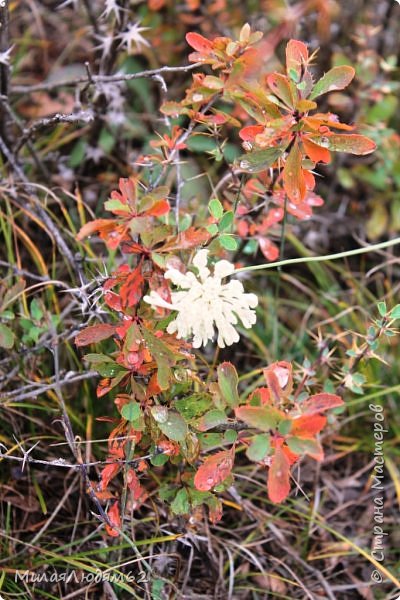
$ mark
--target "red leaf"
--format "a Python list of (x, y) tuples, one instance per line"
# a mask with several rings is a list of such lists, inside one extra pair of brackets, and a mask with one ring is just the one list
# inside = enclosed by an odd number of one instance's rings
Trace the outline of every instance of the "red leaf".
[(189, 45), (197, 51), (202, 53), (209, 54), (213, 47), (213, 43), (201, 35), (197, 33), (193, 32), (186, 33), (186, 40)]
[(308, 65), (308, 51), (307, 47), (303, 42), (296, 40), (290, 40), (286, 47), (286, 66), (287, 72), (290, 76), (290, 71), (294, 70), (298, 76), (298, 80), (300, 80), (300, 76), (304, 68), (304, 65)]
[(269, 499), (274, 503), (279, 503), (286, 499), (290, 491), (290, 466), (289, 461), (281, 447), (277, 447), (274, 455), (272, 459), (271, 467), (269, 469), (267, 486)]
[(283, 177), (284, 187), (288, 196), (294, 203), (298, 203), (305, 199), (306, 191), (306, 185), (302, 168), (302, 156), (297, 142), (296, 141), (288, 156), (286, 162), (283, 172)]
[(75, 338), (75, 344), (79, 347), (88, 345), (92, 343), (97, 343), (106, 339), (110, 337), (115, 333), (116, 327), (115, 325), (105, 324), (97, 324), (99, 325), (90, 326), (81, 331)]
[(304, 415), (293, 419), (292, 423), (292, 427), (290, 431), (290, 435), (307, 438), (315, 435), (321, 431), (324, 427), (326, 423), (327, 419), (326, 417), (318, 414), (313, 415)]
[(126, 478), (127, 484), (132, 494), (132, 499), (138, 504), (144, 502), (148, 496), (147, 492), (141, 484), (139, 479), (136, 473), (133, 469), (129, 469)]
[(291, 393), (293, 386), (292, 369), (292, 365), (285, 361), (279, 361), (274, 363), (262, 370), (269, 389), (273, 396), (276, 403), (279, 403), (281, 399), (286, 397)]
[(270, 261), (274, 261), (278, 259), (279, 255), (279, 248), (269, 238), (259, 237), (258, 240), (260, 249), (265, 258)]
[(271, 405), (271, 401), (269, 389), (265, 387), (260, 387), (250, 394), (247, 401), (248, 405), (256, 406)]
[(200, 491), (208, 491), (222, 482), (230, 475), (233, 465), (233, 457), (231, 451), (221, 451), (207, 458), (199, 468), (194, 478), (194, 486)]
[(264, 125), (253, 125), (251, 126), (247, 126), (243, 128), (239, 131), (239, 135), (242, 140), (245, 141), (254, 142), (257, 135), (264, 132)]
[(138, 303), (142, 296), (142, 289), (144, 281), (142, 273), (142, 263), (138, 263), (140, 264), (129, 274), (124, 283), (120, 288), (119, 292), (123, 305), (129, 307), (133, 307)]
[[(107, 515), (110, 522), (113, 526), (120, 528), (121, 524), (121, 520), (118, 502), (115, 502), (108, 511)], [(106, 523), (106, 530), (108, 534), (113, 537), (117, 537), (120, 535), (118, 531)]]
[(303, 414), (313, 414), (320, 413), (333, 408), (340, 406), (344, 404), (343, 400), (337, 395), (332, 394), (328, 393), (320, 393), (311, 396), (301, 404)]
[(120, 466), (118, 463), (113, 463), (106, 465), (102, 471), (101, 476), (101, 490), (105, 490), (107, 487), (109, 483), (115, 476), (118, 473)]

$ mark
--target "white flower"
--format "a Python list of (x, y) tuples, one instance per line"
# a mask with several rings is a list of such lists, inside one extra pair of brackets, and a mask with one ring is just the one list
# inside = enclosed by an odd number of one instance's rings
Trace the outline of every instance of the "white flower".
[(223, 278), (232, 274), (234, 270), (234, 265), (226, 260), (219, 261), (215, 264), (212, 276), (207, 266), (207, 260), (208, 250), (203, 249), (197, 252), (192, 262), (199, 272), (197, 276), (189, 271), (184, 274), (172, 267), (165, 272), (165, 277), (181, 290), (171, 292), (171, 303), (165, 301), (157, 292), (151, 291), (150, 295), (144, 297), (145, 301), (151, 305), (166, 308), (177, 311), (177, 317), (170, 322), (167, 328), (168, 333), (176, 333), (178, 338), (187, 338), (193, 335), (193, 347), (198, 348), (213, 339), (216, 327), (218, 333), (217, 342), (219, 347), (223, 348), (239, 341), (239, 335), (235, 327), (240, 320), (245, 328), (250, 328), (256, 321), (256, 314), (254, 310), (258, 303), (258, 299), (255, 294), (245, 293), (242, 283), (237, 280), (232, 280), (227, 283), (222, 283)]
[(105, 35), (98, 34), (94, 34), (93, 38), (94, 37), (99, 41), (98, 45), (93, 48), (96, 50), (101, 50), (102, 52), (102, 60), (104, 59), (103, 58), (109, 55), (114, 39), (114, 35), (112, 34), (103, 34)]
[(2, 64), (5, 66), (9, 66), (10, 63), (11, 53), (14, 47), (13, 45), (6, 50), (2, 52), (0, 52), (0, 64)]
[(79, 0), (65, 0), (64, 2), (56, 7), (57, 10), (61, 10), (71, 5), (72, 5), (74, 10), (77, 10), (79, 5)]
[(140, 27), (140, 22), (135, 22), (137, 23), (130, 24), (127, 29), (118, 36), (121, 40), (120, 46), (124, 46), (126, 50), (130, 51), (133, 43), (135, 44), (137, 49), (140, 49), (140, 45), (150, 46), (150, 44), (140, 33), (149, 29), (148, 27)]
[(105, 8), (104, 12), (100, 15), (100, 18), (108, 18), (113, 12), (117, 22), (119, 23), (120, 19), (120, 12), (122, 11), (122, 7), (118, 4), (116, 0), (105, 0)]

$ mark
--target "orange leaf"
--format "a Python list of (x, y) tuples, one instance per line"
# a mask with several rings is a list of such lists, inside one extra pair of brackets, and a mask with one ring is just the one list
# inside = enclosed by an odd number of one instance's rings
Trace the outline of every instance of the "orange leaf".
[(102, 471), (101, 476), (101, 490), (105, 490), (107, 487), (109, 483), (115, 476), (118, 473), (120, 466), (118, 463), (113, 463), (106, 465)]
[(160, 200), (155, 203), (150, 209), (146, 210), (144, 214), (147, 216), (160, 216), (164, 215), (168, 213), (170, 209), (170, 206), (167, 200)]
[(308, 63), (308, 51), (307, 47), (303, 42), (296, 40), (290, 40), (286, 47), (286, 68), (289, 75), (292, 70), (297, 73), (298, 79), (299, 81), (305, 64), (305, 67)]
[(303, 137), (302, 141), (304, 149), (306, 154), (314, 163), (323, 162), (328, 164), (331, 160), (331, 156), (329, 150), (318, 145), (313, 143), (309, 138)]
[(197, 51), (202, 53), (209, 54), (213, 47), (213, 43), (201, 35), (197, 33), (193, 32), (186, 33), (186, 40), (189, 45)]
[(117, 537), (120, 535), (118, 531), (112, 527), (113, 526), (120, 528), (121, 524), (121, 520), (118, 502), (115, 502), (108, 511), (107, 515), (111, 525), (106, 524), (106, 530), (108, 534), (113, 537)]
[(315, 435), (321, 431), (324, 427), (326, 423), (327, 419), (326, 417), (318, 414), (313, 415), (305, 415), (298, 417), (294, 418), (292, 422), (292, 427), (290, 431), (290, 435), (307, 438)]
[(267, 486), (269, 499), (274, 503), (279, 503), (286, 499), (290, 491), (290, 466), (289, 461), (281, 447), (277, 447), (272, 460), (271, 466), (269, 469)]
[(211, 236), (205, 229), (197, 229), (194, 227), (189, 227), (188, 229), (169, 239), (159, 248), (157, 248), (157, 252), (169, 252), (182, 249), (186, 249), (201, 246), (209, 240)]
[(328, 393), (320, 393), (311, 396), (306, 400), (302, 403), (301, 407), (304, 414), (313, 414), (320, 413), (333, 408), (340, 406), (344, 404), (343, 400), (337, 395)]
[(245, 141), (254, 142), (256, 136), (264, 131), (264, 126), (262, 125), (250, 125), (252, 126), (247, 126), (243, 128), (239, 131), (239, 135), (242, 140)]
[(90, 326), (81, 331), (75, 338), (75, 344), (79, 347), (88, 345), (92, 343), (97, 343), (106, 339), (112, 336), (115, 332), (116, 326), (108, 324), (97, 324), (99, 325)]
[(77, 240), (80, 241), (89, 236), (99, 231), (111, 231), (116, 225), (115, 219), (97, 219), (92, 221), (91, 221), (82, 226), (76, 237)]
[(296, 141), (288, 156), (286, 162), (283, 172), (283, 181), (285, 190), (289, 198), (295, 203), (299, 203), (305, 198), (306, 192), (306, 185), (302, 168), (302, 156), (297, 142)]
[(194, 486), (200, 491), (208, 491), (222, 482), (230, 475), (233, 465), (233, 457), (231, 451), (221, 451), (207, 458), (199, 468), (194, 478)]

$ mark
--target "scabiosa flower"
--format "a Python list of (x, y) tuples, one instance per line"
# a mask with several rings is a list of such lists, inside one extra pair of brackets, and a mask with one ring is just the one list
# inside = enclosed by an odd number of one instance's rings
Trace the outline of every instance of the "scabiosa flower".
[(234, 265), (226, 260), (217, 261), (212, 275), (207, 266), (208, 250), (202, 249), (196, 253), (193, 263), (198, 272), (197, 276), (192, 272), (182, 273), (176, 269), (170, 267), (165, 273), (165, 277), (181, 290), (171, 292), (171, 303), (167, 302), (155, 291), (144, 297), (145, 301), (153, 306), (166, 308), (177, 312), (176, 318), (170, 322), (167, 328), (167, 332), (172, 334), (176, 332), (178, 339), (193, 336), (193, 347), (198, 348), (213, 339), (216, 327), (218, 333), (217, 340), (218, 346), (222, 348), (239, 341), (239, 335), (235, 327), (240, 320), (245, 328), (250, 328), (256, 321), (256, 314), (254, 310), (258, 303), (257, 295), (250, 293), (245, 293), (242, 283), (236, 279), (223, 284), (222, 279), (234, 273)]

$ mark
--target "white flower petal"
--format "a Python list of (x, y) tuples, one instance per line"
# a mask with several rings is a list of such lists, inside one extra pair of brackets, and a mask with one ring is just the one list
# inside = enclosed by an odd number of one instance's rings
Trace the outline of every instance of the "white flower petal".
[(223, 284), (221, 279), (233, 273), (235, 265), (225, 260), (219, 261), (215, 264), (213, 276), (207, 266), (208, 250), (202, 249), (197, 252), (193, 260), (193, 264), (198, 270), (197, 276), (189, 271), (184, 274), (176, 269), (171, 268), (166, 271), (165, 277), (180, 289), (171, 293), (171, 303), (167, 302), (154, 291), (144, 298), (146, 302), (153, 305), (171, 309), (177, 312), (176, 318), (170, 322), (167, 328), (168, 333), (175, 333), (178, 339), (193, 337), (192, 344), (195, 349), (204, 346), (213, 339), (217, 330), (217, 344), (222, 348), (233, 344), (239, 341), (239, 335), (235, 327), (240, 320), (247, 330), (256, 322), (256, 314), (254, 310), (258, 303), (258, 299), (255, 294), (245, 293), (242, 283), (237, 280), (232, 280), (227, 283)]

